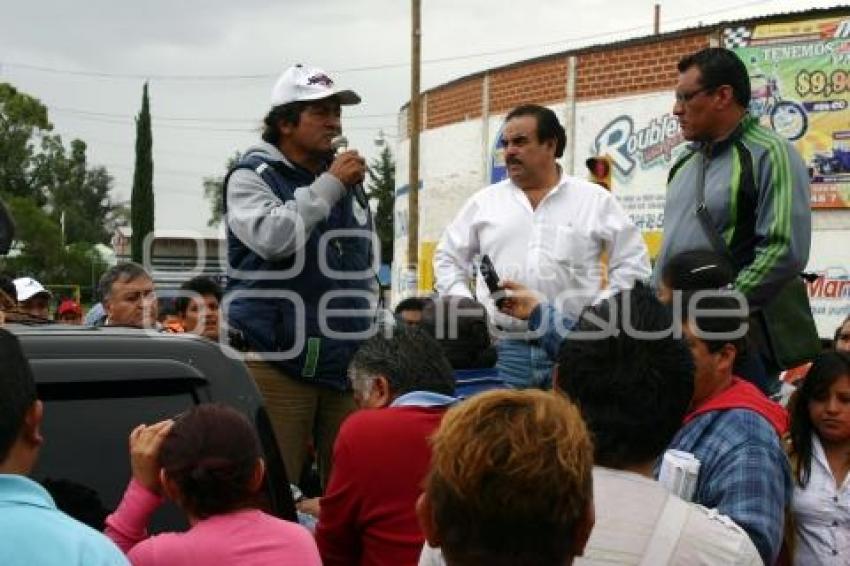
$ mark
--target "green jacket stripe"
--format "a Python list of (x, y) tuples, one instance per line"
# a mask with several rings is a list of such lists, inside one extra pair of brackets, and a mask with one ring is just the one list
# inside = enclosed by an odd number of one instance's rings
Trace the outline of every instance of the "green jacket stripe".
[(791, 223), (792, 174), (785, 146), (777, 139), (754, 128), (745, 133), (744, 139), (765, 146), (772, 165), (771, 186), (760, 186), (761, 190), (769, 190), (770, 194), (765, 196), (771, 200), (773, 217), (767, 235), (768, 244), (757, 257), (754, 262), (740, 273), (736, 282), (738, 290), (745, 294), (758, 285), (779, 260), (783, 256), (789, 252)]
[(727, 246), (731, 248), (735, 230), (737, 229), (739, 220), (738, 217), (738, 209), (741, 186), (741, 163), (742, 155), (736, 146), (732, 146), (732, 153), (731, 190), (729, 212), (730, 216), (727, 228), (724, 232), (723, 236)]

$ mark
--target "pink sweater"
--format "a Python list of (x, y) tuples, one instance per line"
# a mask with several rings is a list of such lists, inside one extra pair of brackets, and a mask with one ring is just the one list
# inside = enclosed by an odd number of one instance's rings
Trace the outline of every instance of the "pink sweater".
[(163, 499), (132, 479), (117, 510), (107, 518), (106, 535), (124, 551), (134, 566), (162, 565), (175, 566), (216, 565), (263, 565), (322, 566), (315, 542), (309, 532), (300, 525), (276, 518), (256, 509), (248, 509), (215, 516), (197, 522), (189, 531), (180, 533), (165, 533), (150, 537), (146, 530), (150, 517)]

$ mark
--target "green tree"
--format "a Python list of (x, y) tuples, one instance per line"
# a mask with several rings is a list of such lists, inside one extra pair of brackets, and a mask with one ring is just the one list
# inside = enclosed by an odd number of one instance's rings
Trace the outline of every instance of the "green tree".
[[(108, 244), (116, 226), (110, 224), (110, 219), (119, 206), (110, 199), (113, 186), (113, 178), (103, 166), (86, 169), (86, 190), (82, 191), (78, 204), (80, 215), (74, 219), (77, 223), (69, 227), (67, 242), (98, 242)], [(92, 223), (90, 218), (97, 218), (97, 222)]]
[[(15, 246), (8, 257), (0, 258), (0, 269), (16, 275), (30, 275), (45, 284), (79, 284), (84, 287), (91, 284), (93, 273), (100, 273), (105, 267), (94, 245), (108, 240), (114, 222), (120, 218), (121, 208), (110, 202), (112, 179), (103, 167), (90, 168), (86, 158), (86, 143), (74, 139), (67, 150), (58, 135), (53, 134), (46, 107), (41, 102), (5, 83), (0, 83), (0, 196), (7, 204), (16, 226)], [(64, 217), (64, 238), (61, 221)]]
[[(207, 225), (211, 227), (217, 226), (222, 220), (224, 212), (223, 191), (225, 176), (217, 177), (205, 177), (203, 181), (204, 196), (210, 203), (210, 211), (211, 215)], [(241, 160), (241, 153), (237, 151), (226, 161), (225, 168), (227, 173)]]
[(0, 83), (0, 194), (7, 196), (20, 196), (34, 199), (38, 206), (45, 204), (46, 198), (43, 192), (43, 186), (37, 182), (36, 143), (40, 137), (48, 134), (53, 127), (48, 120), (46, 107), (39, 100), (20, 92), (8, 83)]
[(108, 228), (107, 220), (115, 205), (109, 200), (113, 180), (104, 167), (88, 168), (86, 154), (86, 144), (80, 140), (72, 140), (70, 154), (67, 153), (58, 136), (45, 137), (42, 144), (42, 152), (37, 158), (45, 164), (39, 170), (46, 188), (47, 199), (51, 217), (64, 225), (63, 242), (68, 245), (77, 242), (100, 243), (108, 243), (111, 233)]
[(129, 204), (126, 202), (117, 203), (112, 205), (109, 212), (106, 217), (105, 222), (106, 230), (110, 235), (114, 234), (118, 227), (122, 226), (126, 226), (130, 224), (130, 209)]
[(96, 283), (93, 275), (103, 272), (107, 267), (91, 243), (79, 242), (66, 246), (61, 246), (61, 227), (46, 211), (37, 205), (33, 199), (16, 196), (8, 199), (8, 207), (16, 222), (18, 244), (15, 254), (5, 258), (0, 258), (0, 270), (21, 276), (28, 275), (34, 277), (45, 285), (78, 284), (82, 287), (84, 296), (90, 296), (92, 286)]
[(134, 262), (143, 262), (144, 241), (147, 235), (154, 231), (153, 159), (152, 154), (152, 138), (148, 88), (149, 84), (145, 83), (143, 89), (142, 106), (136, 121), (136, 157), (131, 197), (131, 227), (132, 231), (131, 248), (131, 256)]
[(378, 158), (372, 160), (368, 168), (369, 180), (367, 194), (370, 200), (378, 201), (374, 218), (376, 231), (381, 243), (381, 263), (392, 264), (394, 243), (394, 230), (393, 225), (395, 190), (395, 162), (389, 148), (385, 146)]
[(12, 196), (7, 201), (9, 211), (15, 221), (16, 227), (15, 239), (18, 244), (17, 253), (8, 259), (12, 272), (22, 275), (29, 274), (44, 282), (48, 279), (48, 275), (59, 262), (61, 254), (61, 242), (60, 227), (33, 199), (20, 196)]

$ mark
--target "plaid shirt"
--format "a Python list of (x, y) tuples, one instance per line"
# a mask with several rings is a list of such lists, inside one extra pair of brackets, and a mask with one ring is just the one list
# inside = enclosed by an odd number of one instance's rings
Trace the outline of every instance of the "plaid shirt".
[(701, 462), (694, 501), (709, 508), (714, 508), (728, 516), (747, 532), (766, 564), (773, 564), (779, 554), (782, 541), (785, 509), (791, 500), (792, 484), (789, 465), (776, 432), (766, 419), (750, 409), (732, 409), (706, 413), (695, 418), (681, 429), (672, 441), (670, 448), (693, 453)]

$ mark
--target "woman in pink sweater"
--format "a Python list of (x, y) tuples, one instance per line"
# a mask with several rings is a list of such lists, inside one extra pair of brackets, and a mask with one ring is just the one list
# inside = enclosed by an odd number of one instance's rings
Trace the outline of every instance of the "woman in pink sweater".
[[(238, 412), (222, 405), (208, 404), (195, 407), (174, 420), (163, 421), (150, 426), (140, 425), (130, 433), (131, 481), (118, 508), (107, 520), (106, 534), (125, 552), (135, 566), (170, 565), (291, 565), (320, 566), (321, 562), (315, 542), (307, 530), (298, 525), (267, 514), (255, 507), (265, 470), (258, 438), (250, 422)], [(147, 527), (151, 515), (163, 501), (163, 495), (174, 501), (187, 515), (191, 528), (185, 532), (148, 536)]]

